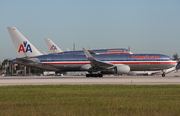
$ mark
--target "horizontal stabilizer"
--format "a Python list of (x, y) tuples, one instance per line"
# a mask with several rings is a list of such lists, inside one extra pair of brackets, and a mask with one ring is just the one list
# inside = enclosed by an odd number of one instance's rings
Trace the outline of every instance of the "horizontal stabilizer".
[(17, 61), (23, 63), (27, 63), (25, 64), (30, 63), (39, 63), (41, 62), (37, 59), (39, 58), (31, 58), (29, 59), (25, 58), (16, 58)]

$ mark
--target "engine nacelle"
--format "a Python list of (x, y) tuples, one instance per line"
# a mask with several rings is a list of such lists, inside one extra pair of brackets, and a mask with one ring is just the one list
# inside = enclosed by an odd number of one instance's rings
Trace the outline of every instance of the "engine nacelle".
[(118, 65), (114, 68), (115, 74), (129, 74), (130, 70), (130, 67), (127, 65), (125, 65), (121, 64), (123, 65)]
[(120, 64), (121, 65), (116, 65), (114, 68), (101, 71), (103, 74), (129, 74), (130, 70), (130, 67), (128, 65)]

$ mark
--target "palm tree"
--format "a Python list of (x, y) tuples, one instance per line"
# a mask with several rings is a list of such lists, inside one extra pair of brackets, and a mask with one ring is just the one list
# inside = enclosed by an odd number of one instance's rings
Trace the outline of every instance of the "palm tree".
[(6, 74), (9, 72), (11, 72), (6, 69), (9, 69), (10, 65), (8, 65), (12, 63), (12, 61), (7, 59), (3, 61), (2, 64), (2, 70), (3, 68), (6, 72)]
[(172, 56), (174, 57), (172, 58), (178, 62), (177, 67), (180, 63), (180, 59), (177, 53), (176, 53)]
[(0, 61), (0, 73), (2, 76), (2, 63)]
[(2, 70), (2, 63), (0, 61), (0, 70)]
[(7, 59), (2, 62), (2, 67), (5, 71), (6, 75), (7, 73), (7, 69), (6, 71), (8, 60)]

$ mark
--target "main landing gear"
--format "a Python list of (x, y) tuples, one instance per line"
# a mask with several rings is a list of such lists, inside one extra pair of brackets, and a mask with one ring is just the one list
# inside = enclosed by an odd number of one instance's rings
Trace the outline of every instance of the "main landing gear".
[(99, 74), (86, 74), (86, 77), (103, 77), (103, 74), (101, 73), (97, 73)]
[(164, 74), (163, 72), (162, 77), (165, 77), (165, 73)]
[(165, 77), (165, 72), (163, 71), (162, 70), (163, 74), (162, 72), (162, 77)]

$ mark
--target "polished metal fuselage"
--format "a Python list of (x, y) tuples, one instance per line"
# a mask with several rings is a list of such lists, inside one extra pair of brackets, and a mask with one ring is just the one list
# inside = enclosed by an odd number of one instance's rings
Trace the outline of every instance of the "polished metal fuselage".
[[(124, 64), (129, 66), (131, 71), (151, 71), (168, 69), (175, 66), (178, 63), (175, 61), (170, 59), (170, 57), (165, 55), (159, 54), (110, 54), (106, 55), (92, 55), (94, 58), (100, 61), (107, 62), (116, 65)], [(68, 55), (60, 55), (56, 54), (58, 55), (45, 55), (34, 57), (32, 57), (33, 58), (38, 58), (39, 62), (38, 63), (30, 64), (26, 63), (16, 62), (16, 59), (14, 62), (28, 66), (35, 67), (47, 70), (62, 71), (88, 71), (88, 70), (91, 66), (85, 55), (76, 55), (72, 54)], [(27, 59), (31, 59), (31, 58), (30, 56), (30, 58)]]

